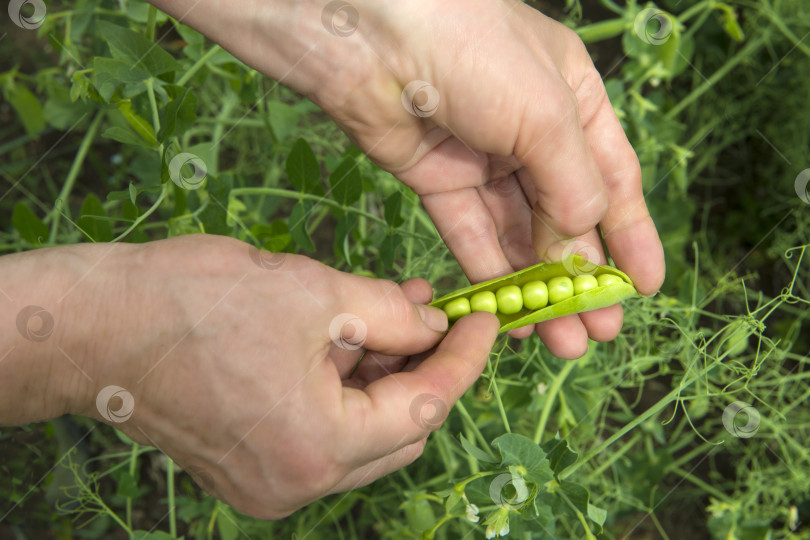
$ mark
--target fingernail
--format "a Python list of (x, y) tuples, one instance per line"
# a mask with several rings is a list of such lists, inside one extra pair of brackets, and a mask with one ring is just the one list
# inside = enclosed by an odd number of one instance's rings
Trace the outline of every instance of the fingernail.
[(414, 304), (422, 320), (428, 327), (437, 332), (445, 332), (448, 327), (448, 320), (446, 315), (443, 310), (419, 304)]

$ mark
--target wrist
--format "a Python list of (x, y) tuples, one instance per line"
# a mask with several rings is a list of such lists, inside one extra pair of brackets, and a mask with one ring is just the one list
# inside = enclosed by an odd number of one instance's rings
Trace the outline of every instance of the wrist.
[(3, 392), (0, 398), (0, 424), (17, 424), (43, 420), (69, 413), (86, 414), (96, 392), (95, 367), (98, 359), (108, 353), (117, 318), (106, 312), (110, 310), (114, 280), (110, 279), (110, 251), (127, 247), (101, 244), (42, 249), (3, 257), (0, 261), (0, 274), (7, 296), (2, 297), (7, 307), (2, 311), (0, 323), (5, 329), (0, 340), (4, 357), (0, 363), (0, 378), (3, 382)]

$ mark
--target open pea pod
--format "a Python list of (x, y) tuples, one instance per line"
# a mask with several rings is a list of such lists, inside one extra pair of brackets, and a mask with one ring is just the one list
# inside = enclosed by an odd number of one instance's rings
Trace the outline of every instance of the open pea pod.
[(535, 310), (524, 307), (515, 313), (506, 314), (498, 310), (496, 314), (501, 324), (499, 332), (503, 332), (567, 315), (589, 311), (609, 306), (639, 295), (632, 282), (628, 276), (614, 267), (603, 265), (597, 265), (578, 255), (572, 255), (562, 261), (551, 263), (541, 263), (516, 272), (512, 274), (469, 286), (434, 300), (430, 305), (441, 309), (450, 302), (460, 298), (471, 298), (474, 294), (484, 291), (495, 293), (500, 289), (509, 285), (522, 286), (535, 281), (547, 282), (555, 277), (567, 277), (573, 279), (578, 276), (591, 275), (597, 278), (603, 275), (611, 275), (620, 278), (607, 285), (600, 285), (566, 299)]

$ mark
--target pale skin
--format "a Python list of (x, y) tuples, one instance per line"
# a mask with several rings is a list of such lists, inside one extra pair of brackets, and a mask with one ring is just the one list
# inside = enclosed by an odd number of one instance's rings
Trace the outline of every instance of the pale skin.
[[(155, 445), (184, 467), (203, 470), (210, 480), (205, 488), (242, 511), (261, 518), (279, 518), (324, 495), (359, 487), (407, 464), (421, 454), (430, 426), (412, 416), (411, 405), (427, 393), (449, 408), (480, 375), (497, 332), (496, 317), (481, 312), (462, 319), (447, 336), (444, 312), (423, 305), (432, 299), (429, 283), (417, 279), (398, 284), (340, 273), (304, 257), (289, 255), (269, 269), (258, 266), (243, 243), (221, 237), (189, 236), (138, 246), (85, 245), (36, 251), (0, 258), (3, 288), (16, 294), (3, 297), (2, 323), (0, 379), (10, 382), (0, 398), (0, 423), (11, 424), (41, 420), (69, 412), (103, 419), (95, 404), (99, 390), (112, 384), (130, 391), (136, 404), (131, 418), (114, 425), (141, 443)], [(353, 2), (357, 19), (336, 23), (356, 30), (342, 37), (325, 29), (321, 16), (327, 1), (157, 0), (157, 6), (215, 40), (250, 65), (307, 96), (324, 109), (370, 157), (417, 192), (447, 244), (473, 283), (505, 274), (545, 258), (557, 258), (572, 238), (591, 246), (604, 263), (598, 226), (617, 266), (631, 276), (642, 294), (653, 294), (664, 280), (663, 250), (642, 197), (639, 164), (607, 100), (602, 83), (579, 39), (569, 30), (520, 3), (484, 0)], [(587, 339), (610, 340), (621, 330), (622, 310), (618, 306), (514, 331), (521, 338), (536, 330), (553, 355), (574, 359), (587, 351)], [(343, 313), (354, 314), (368, 326), (363, 348), (368, 351), (353, 372), (362, 351), (338, 347), (329, 332), (330, 322)], [(25, 305), (43, 306), (56, 320), (53, 334), (41, 342), (27, 340), (15, 329), (17, 315)], [(401, 104), (402, 89), (413, 80), (428, 81), (440, 99), (430, 116), (413, 115)]]

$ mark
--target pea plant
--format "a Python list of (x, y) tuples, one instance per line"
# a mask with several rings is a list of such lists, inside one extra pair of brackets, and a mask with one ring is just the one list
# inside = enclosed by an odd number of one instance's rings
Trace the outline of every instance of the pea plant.
[(421, 275), (447, 294), (433, 301), (454, 320), (473, 310), (497, 313), (504, 330), (625, 300), (625, 327), (612, 343), (593, 343), (580, 361), (552, 357), (536, 336), (522, 342), (500, 336), (482, 377), (453, 408), (428, 397), (410, 410), (415, 422), (434, 430), (421, 460), (364, 488), (327, 497), (284, 519), (267, 523), (244, 516), (200, 490), (210, 481), (202, 471), (181, 471), (156, 449), (137, 444), (117, 430), (77, 417), (0, 431), (1, 495), (13, 510), (0, 509), (0, 525), (20, 537), (39, 537), (45, 529), (60, 537), (215, 538), (631, 538), (775, 539), (808, 537), (810, 517), (808, 430), (808, 282), (810, 108), (804, 103), (810, 91), (810, 6), (801, 0), (662, 1), (654, 3), (568, 0), (550, 8), (589, 45), (616, 111), (640, 159), (646, 200), (665, 246), (668, 275), (662, 293), (639, 299), (628, 277), (611, 266), (590, 268), (576, 256), (470, 287), (413, 193), (370, 162), (312, 103), (250, 69), (204, 37), (139, 0), (79, 0), (72, 3), (32, 2), (1, 41), (0, 173), (14, 195), (0, 200), (7, 219), (0, 231), (3, 254), (80, 242), (141, 242), (200, 232), (232, 236), (272, 252), (304, 253), (344, 271), (398, 280)]

